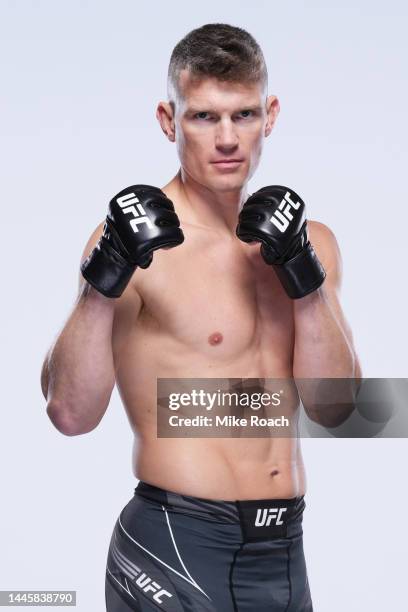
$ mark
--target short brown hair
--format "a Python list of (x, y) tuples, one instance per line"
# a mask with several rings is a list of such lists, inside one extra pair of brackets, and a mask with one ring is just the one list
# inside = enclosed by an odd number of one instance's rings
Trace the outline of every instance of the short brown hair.
[(205, 25), (190, 32), (176, 45), (171, 55), (168, 72), (168, 87), (170, 99), (172, 89), (178, 90), (180, 70), (188, 69), (192, 75), (198, 78), (203, 77), (214, 77), (222, 81), (250, 83), (259, 82), (266, 85), (267, 81), (267, 70), (264, 57), (261, 48), (253, 36), (243, 29), (226, 24), (215, 23)]

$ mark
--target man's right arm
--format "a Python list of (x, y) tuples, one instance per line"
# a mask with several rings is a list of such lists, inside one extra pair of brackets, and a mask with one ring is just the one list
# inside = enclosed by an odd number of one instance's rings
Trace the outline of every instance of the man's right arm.
[[(93, 288), (80, 273), (78, 299), (66, 323), (48, 352), (43, 365), (41, 377), (42, 390), (47, 403), (47, 414), (57, 429), (66, 435), (76, 435), (89, 432), (97, 426), (107, 409), (115, 381), (112, 348), (112, 328), (115, 306), (118, 300), (106, 297)], [(102, 222), (92, 234), (84, 250), (81, 263), (86, 259), (98, 242), (103, 230)], [(135, 291), (135, 309), (141, 308), (141, 299)]]
[[(173, 204), (159, 188), (147, 185), (131, 185), (120, 192), (110, 201), (106, 220), (93, 233), (85, 249), (80, 268), (85, 282), (81, 279), (77, 302), (66, 324), (46, 357), (41, 378), (43, 392), (47, 402), (47, 412), (54, 425), (64, 434), (73, 435), (89, 432), (98, 425), (108, 406), (115, 380), (112, 346), (112, 329), (116, 303), (126, 289), (137, 267), (146, 268), (151, 264), (155, 249), (172, 248), (181, 244), (185, 240)], [(141, 308), (141, 300), (134, 287), (130, 286), (136, 317)]]

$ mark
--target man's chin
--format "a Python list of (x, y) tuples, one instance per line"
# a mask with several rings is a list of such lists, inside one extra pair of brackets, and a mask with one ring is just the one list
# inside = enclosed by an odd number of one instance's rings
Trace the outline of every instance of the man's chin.
[(248, 181), (247, 177), (219, 177), (215, 179), (212, 177), (206, 181), (208, 188), (212, 191), (221, 193), (232, 192), (239, 192), (244, 188)]

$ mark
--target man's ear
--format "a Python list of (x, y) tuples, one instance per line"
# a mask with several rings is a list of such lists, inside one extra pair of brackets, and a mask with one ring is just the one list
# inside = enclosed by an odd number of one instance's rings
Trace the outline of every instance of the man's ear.
[(160, 124), (162, 130), (171, 142), (175, 142), (175, 135), (174, 112), (174, 107), (170, 102), (160, 101), (157, 107), (156, 113), (156, 117)]
[(272, 130), (278, 115), (280, 111), (280, 106), (278, 98), (275, 96), (271, 95), (267, 97), (266, 106), (267, 115), (267, 119), (265, 127), (265, 137), (269, 136)]

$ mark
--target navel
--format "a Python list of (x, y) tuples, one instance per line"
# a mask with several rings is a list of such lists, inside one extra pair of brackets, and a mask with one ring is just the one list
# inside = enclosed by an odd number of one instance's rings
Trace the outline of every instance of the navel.
[(215, 346), (221, 344), (223, 340), (223, 337), (221, 333), (217, 331), (217, 332), (212, 333), (208, 338), (208, 341), (210, 345)]

